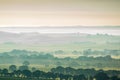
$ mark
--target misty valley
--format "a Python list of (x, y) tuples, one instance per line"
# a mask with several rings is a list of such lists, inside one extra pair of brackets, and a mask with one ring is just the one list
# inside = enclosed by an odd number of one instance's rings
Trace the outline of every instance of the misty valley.
[(77, 33), (40, 33), (36, 32), (20, 33), (15, 33), (0, 31), (0, 80), (120, 80), (120, 36), (118, 35), (99, 34), (99, 33), (95, 34)]
[(120, 0), (0, 0), (0, 80), (120, 80)]

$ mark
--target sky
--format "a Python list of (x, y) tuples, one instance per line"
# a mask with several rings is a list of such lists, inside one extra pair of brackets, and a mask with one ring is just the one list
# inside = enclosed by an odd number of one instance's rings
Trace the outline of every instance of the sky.
[(0, 27), (19, 26), (74, 26), (78, 25), (85, 26), (116, 26), (120, 25), (120, 0), (0, 0)]

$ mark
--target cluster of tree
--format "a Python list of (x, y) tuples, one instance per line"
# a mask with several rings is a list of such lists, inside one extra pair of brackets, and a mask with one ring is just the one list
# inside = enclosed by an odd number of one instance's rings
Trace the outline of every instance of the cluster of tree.
[[(48, 65), (48, 66), (50, 65), (54, 65), (51, 67), (58, 66), (68, 66), (76, 68), (80, 68), (78, 67), (85, 68), (83, 67), (88, 68), (102, 68), (106, 67), (111, 68), (119, 68), (120, 66), (120, 64), (117, 63), (120, 63), (120, 59), (117, 59), (113, 58), (109, 55), (96, 57), (88, 56), (81, 56), (77, 58), (73, 58), (69, 57), (62, 58), (54, 57), (53, 55), (49, 54), (44, 54), (44, 52), (39, 53), (37, 52), (32, 52), (24, 50), (14, 50), (10, 52), (8, 52), (0, 53), (0, 64), (6, 64), (11, 63), (18, 64), (16, 60), (17, 59), (20, 63), (26, 60), (31, 62), (33, 64)], [(57, 53), (62, 53), (62, 51), (58, 51)], [(88, 51), (85, 53), (87, 53), (92, 51)], [(110, 52), (108, 51), (107, 51), (105, 52)]]
[[(38, 55), (46, 56), (47, 53), (47, 55), (51, 55), (51, 56), (55, 54), (58, 55), (56, 54), (61, 54), (61, 55), (65, 53), (67, 53), (62, 50), (59, 50), (51, 52), (38, 52), (34, 51), (20, 50), (15, 49), (9, 52), (4, 52), (0, 54), (0, 56), (4, 56), (2, 57), (7, 56), (23, 56), (21, 55), (30, 56), (34, 56), (32, 55), (40, 56)], [(119, 52), (120, 54), (120, 50), (112, 50), (106, 49), (102, 50), (98, 50), (86, 49), (87, 50), (83, 50), (83, 52), (82, 52), (75, 50), (70, 53), (77, 54), (87, 56), (103, 56), (107, 55), (116, 56), (120, 56)]]
[[(116, 74), (108, 75), (106, 72), (106, 71), (101, 70), (97, 71), (93, 69), (79, 69), (77, 70), (69, 67), (65, 68), (61, 67), (60, 66), (56, 68), (52, 68), (50, 72), (45, 72), (38, 70), (34, 68), (33, 67), (32, 71), (28, 69), (20, 69), (20, 67), (17, 71), (16, 65), (12, 65), (9, 67), (9, 71), (8, 69), (0, 69), (0, 77), (4, 77), (8, 78), (6, 77), (21, 78), (29, 78), (27, 79), (31, 78), (34, 79), (34, 78), (39, 80), (40, 78), (40, 80), (45, 79), (57, 80), (59, 78), (61, 80), (120, 80), (119, 75), (120, 75), (120, 71), (115, 71), (113, 72), (117, 74), (115, 75)], [(23, 64), (23, 66), (28, 66), (29, 64), (26, 60)], [(75, 74), (76, 70), (78, 72)], [(75, 71), (73, 71), (74, 69)]]
[(98, 50), (86, 49), (88, 50), (84, 50), (83, 53), (83, 55), (88, 56), (98, 56), (96, 55), (103, 56), (107, 55), (116, 56), (120, 56), (119, 52), (120, 54), (120, 50), (113, 50), (105, 49), (100, 51)]
[(77, 69), (69, 67), (65, 67), (65, 68), (61, 66), (57, 66), (59, 67), (53, 68), (52, 67), (51, 72), (56, 73), (66, 74), (73, 75), (82, 75), (82, 74), (86, 75), (93, 76), (99, 72), (104, 72), (109, 76), (119, 76), (120, 75), (120, 71), (118, 70), (111, 70), (103, 71), (102, 69), (98, 70), (93, 69), (95, 68), (89, 69)]

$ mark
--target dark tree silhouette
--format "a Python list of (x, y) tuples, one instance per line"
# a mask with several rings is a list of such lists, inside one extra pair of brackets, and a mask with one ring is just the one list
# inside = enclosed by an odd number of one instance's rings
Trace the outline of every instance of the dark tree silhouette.
[(52, 67), (51, 72), (56, 73), (64, 73), (64, 68), (61, 66), (57, 66), (59, 67), (53, 68)]
[(114, 76), (110, 78), (112, 79), (110, 80), (120, 80), (120, 78), (117, 77), (119, 76)]
[(22, 73), (24, 75), (27, 77), (31, 77), (31, 75), (32, 75), (30, 70), (23, 70)]
[(83, 75), (76, 75), (72, 78), (75, 80), (86, 80), (86, 77)]
[(70, 75), (71, 73), (73, 75), (75, 71), (76, 70), (70, 67), (66, 67), (65, 69), (65, 73)]
[(20, 70), (16, 70), (18, 71), (14, 71), (14, 73), (18, 78), (22, 73), (22, 71)]
[(2, 72), (3, 75), (6, 76), (7, 76), (8, 70), (9, 69), (3, 69)]
[(37, 70), (33, 72), (33, 76), (35, 77), (39, 77), (37, 78), (41, 77), (45, 77), (46, 73), (42, 71), (38, 70)]
[(47, 72), (45, 75), (46, 78), (56, 78), (57, 77), (54, 73), (50, 72)]
[(107, 74), (102, 71), (101, 71), (95, 75), (96, 80), (108, 80), (109, 78)]
[(0, 76), (2, 76), (1, 73), (2, 75), (2, 70), (0, 68)]
[(33, 76), (36, 77), (40, 77), (41, 71), (39, 70), (37, 70), (33, 72)]

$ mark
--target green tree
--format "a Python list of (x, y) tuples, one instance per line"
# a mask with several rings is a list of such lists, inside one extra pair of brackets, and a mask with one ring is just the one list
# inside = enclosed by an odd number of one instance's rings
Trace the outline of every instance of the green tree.
[(16, 65), (10, 65), (9, 68), (10, 71), (13, 72), (17, 70), (17, 69)]

